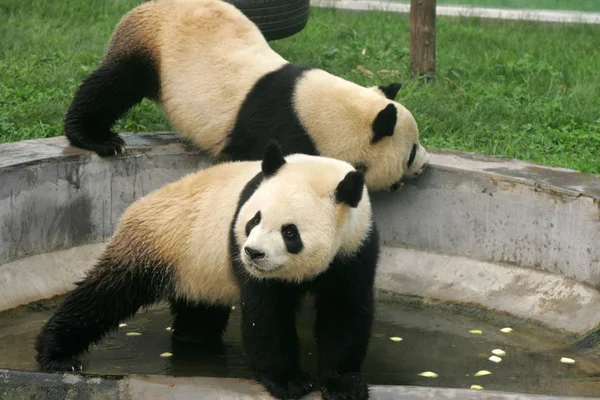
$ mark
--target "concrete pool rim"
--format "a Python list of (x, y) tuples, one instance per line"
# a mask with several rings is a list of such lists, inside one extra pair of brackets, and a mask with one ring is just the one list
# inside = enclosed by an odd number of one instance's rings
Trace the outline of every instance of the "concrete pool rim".
[[(501, 302), (517, 273), (524, 292), (533, 288), (541, 293), (552, 289), (538, 286), (550, 280), (556, 291), (547, 298), (533, 298), (514, 314), (530, 318), (552, 299), (555, 307), (574, 307), (561, 314), (551, 314), (541, 321), (580, 335), (600, 323), (599, 295), (600, 273), (594, 273), (594, 266), (600, 266), (600, 249), (587, 244), (600, 243), (600, 177), (571, 170), (447, 150), (429, 149), (432, 153), (432, 165), (423, 178), (410, 182), (397, 194), (372, 194), (374, 207), (380, 210), (385, 264), (377, 284), (382, 290), (434, 297), (444, 301), (461, 301), (460, 294), (464, 292), (464, 277), (450, 275), (442, 268), (434, 269), (441, 263), (492, 283), (470, 293), (478, 305), (509, 312), (523, 293), (514, 290), (509, 301)], [(122, 134), (128, 145), (127, 154), (104, 160), (89, 152), (68, 146), (65, 137), (34, 140), (0, 145), (0, 231), (0, 280), (14, 278), (20, 282), (0, 295), (0, 311), (64, 293), (80, 270), (69, 269), (59, 262), (68, 256), (76, 265), (101, 251), (124, 207), (136, 198), (184, 174), (211, 164), (207, 156), (186, 141), (169, 132)], [(489, 238), (506, 239), (504, 246), (517, 241), (517, 236), (502, 233), (521, 227), (525, 236), (536, 232), (517, 222), (507, 228), (490, 226), (508, 216), (520, 197), (526, 200), (521, 205), (527, 213), (539, 202), (540, 212), (553, 214), (550, 220), (540, 222), (549, 236), (530, 239), (540, 246), (565, 245), (565, 249), (555, 250), (555, 265), (546, 262), (534, 251), (515, 245), (514, 254), (503, 254)], [(552, 398), (454, 389), (400, 387), (374, 387), (376, 398), (541, 398)], [(47, 374), (0, 370), (3, 387), (11, 387), (23, 373), (35, 381), (53, 382), (66, 389), (77, 375)], [(130, 377), (115, 381), (98, 378), (78, 378), (77, 382), (112, 382), (122, 390), (137, 390), (142, 387), (159, 389), (169, 377)], [(203, 378), (185, 383), (181, 381), (175, 387), (199, 388), (239, 385), (252, 393), (253, 387), (238, 381)], [(583, 247), (560, 234), (560, 229), (570, 229), (567, 220), (573, 220), (583, 232)], [(475, 245), (460, 235), (449, 241), (450, 223), (480, 237), (483, 244)], [(426, 216), (428, 210), (442, 209), (448, 203), (457, 210), (471, 209), (453, 220), (441, 215)], [(441, 224), (442, 233), (414, 237), (419, 225), (431, 226)], [(427, 274), (415, 277), (411, 264), (424, 268), (437, 278), (438, 285), (432, 285)], [(488, 227), (480, 226), (493, 206), (499, 206), (497, 218)], [(408, 210), (397, 218), (400, 225), (386, 224), (392, 209)], [(578, 268), (566, 268), (560, 251), (581, 262)], [(86, 221), (72, 220), (69, 215), (83, 211)], [(46, 268), (31, 266), (33, 258)], [(18, 230), (16, 221), (27, 222)], [(110, 184), (109, 194), (102, 184)]]

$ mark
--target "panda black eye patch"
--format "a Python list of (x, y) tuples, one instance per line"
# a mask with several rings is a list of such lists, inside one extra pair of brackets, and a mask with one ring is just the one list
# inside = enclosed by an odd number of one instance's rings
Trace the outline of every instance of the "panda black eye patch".
[(417, 147), (416, 143), (415, 145), (414, 143), (409, 157), (408, 164), (407, 164), (409, 168), (413, 163), (414, 162), (416, 155)]
[(261, 220), (261, 214), (259, 210), (254, 216), (253, 218), (248, 221), (245, 227), (245, 230), (246, 236), (250, 236), (249, 235), (253, 228), (259, 224)]
[(282, 236), (288, 252), (294, 254), (298, 254), (303, 248), (303, 244), (301, 239), (300, 234), (295, 224), (287, 224), (282, 226), (281, 230)]

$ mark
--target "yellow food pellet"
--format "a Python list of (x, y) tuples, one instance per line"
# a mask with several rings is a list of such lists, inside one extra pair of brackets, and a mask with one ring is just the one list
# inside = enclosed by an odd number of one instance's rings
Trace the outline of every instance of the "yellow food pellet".
[(390, 337), (390, 341), (391, 340), (395, 342), (399, 342), (403, 340), (401, 337)]
[(140, 336), (143, 334), (136, 332), (130, 332), (126, 333), (126, 336)]
[(563, 356), (560, 360), (561, 363), (570, 364), (574, 364), (575, 362), (575, 360), (570, 358), (564, 357)]
[(499, 330), (504, 333), (508, 333), (512, 332), (513, 329), (509, 327), (506, 327)]
[(471, 387), (470, 388), (474, 390), (483, 390), (483, 387), (479, 385), (471, 385)]
[(470, 330), (469, 333), (476, 334), (482, 334), (482, 331), (480, 330)]
[(170, 327), (166, 327), (165, 329), (166, 331), (170, 331), (173, 329)]
[(494, 355), (492, 357), (491, 355), (488, 359), (493, 362), (498, 363), (502, 361), (502, 359), (501, 358)]
[(237, 307), (233, 306), (231, 308), (232, 310), (236, 310), (234, 309)]
[(117, 326), (120, 328), (122, 328), (127, 326), (127, 324), (126, 323), (122, 323)]
[(417, 375), (430, 378), (435, 378), (439, 375), (431, 371), (426, 371), (421, 373), (420, 373)]
[(489, 371), (485, 370), (481, 370), (474, 374), (475, 378), (476, 377), (488, 375), (489, 375), (493, 374)]
[(506, 352), (500, 349), (495, 349), (491, 351), (493, 352), (492, 353), (497, 356), (501, 356), (501, 357), (506, 355)]
[(168, 352), (165, 352), (159, 355), (161, 356), (159, 357), (163, 358), (167, 358), (172, 356), (172, 353)]

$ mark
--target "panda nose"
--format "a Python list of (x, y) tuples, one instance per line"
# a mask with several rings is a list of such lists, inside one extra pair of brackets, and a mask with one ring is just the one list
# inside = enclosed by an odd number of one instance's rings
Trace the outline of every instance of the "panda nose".
[(245, 253), (249, 255), (252, 260), (259, 259), (261, 259), (265, 257), (265, 253), (251, 248), (252, 247), (245, 246), (244, 249)]

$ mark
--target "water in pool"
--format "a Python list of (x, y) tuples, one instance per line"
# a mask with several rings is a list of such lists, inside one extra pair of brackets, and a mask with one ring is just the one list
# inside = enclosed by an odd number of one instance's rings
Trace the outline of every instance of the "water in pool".
[[(600, 362), (596, 355), (570, 352), (565, 339), (554, 333), (502, 314), (397, 296), (379, 295), (373, 334), (363, 371), (369, 384), (413, 385), (464, 388), (479, 385), (485, 390), (493, 390), (563, 396), (597, 396), (600, 391)], [(169, 328), (171, 320), (166, 305), (160, 305), (137, 315), (95, 347), (83, 358), (86, 373), (111, 374), (161, 374), (178, 376), (251, 377), (244, 361), (240, 339), (240, 308), (233, 309), (223, 348), (171, 343)], [(38, 371), (34, 358), (33, 342), (42, 325), (54, 311), (58, 300), (29, 305), (0, 314), (0, 368)], [(302, 361), (304, 368), (314, 374), (316, 370), (316, 348), (310, 331), (314, 316), (308, 300), (299, 314), (298, 328), (303, 348)], [(499, 364), (489, 360), (496, 349), (502, 350)], [(574, 364), (560, 363), (562, 356), (574, 359)], [(436, 378), (418, 375), (427, 371), (436, 373)], [(474, 376), (480, 370), (490, 371), (490, 375)], [(500, 329), (511, 326), (513, 332), (503, 333)], [(160, 357), (165, 352), (173, 353), (170, 358)], [(128, 332), (142, 333), (137, 336), (127, 336)]]

